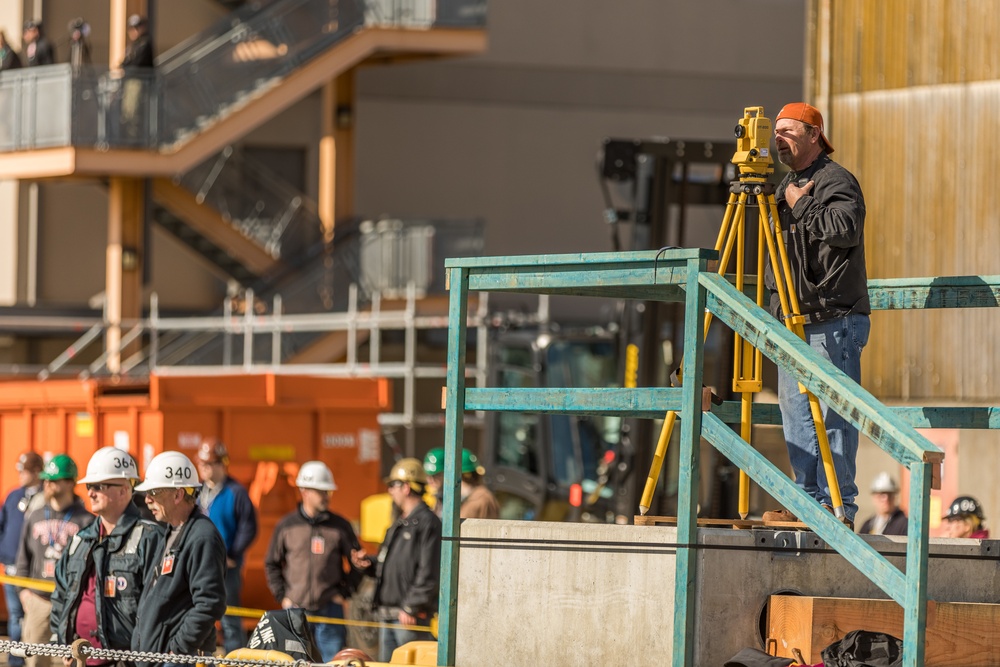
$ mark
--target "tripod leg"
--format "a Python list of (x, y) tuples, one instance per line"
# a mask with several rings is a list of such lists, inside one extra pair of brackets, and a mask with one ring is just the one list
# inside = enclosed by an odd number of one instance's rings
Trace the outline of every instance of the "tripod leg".
[[(730, 193), (715, 249), (720, 255), (718, 274), (724, 275), (740, 230), (744, 224), (747, 194), (743, 193), (738, 196), (734, 193)], [(665, 416), (654, 452), (651, 465), (640, 501), (639, 508), (640, 515), (645, 515), (651, 506), (652, 498), (677, 417), (675, 411), (668, 411)], [(706, 339), (713, 316), (706, 312), (704, 326)]]
[[(744, 392), (741, 398), (741, 436), (749, 445), (752, 435), (752, 393)], [(741, 469), (739, 479), (739, 504), (738, 511), (741, 519), (746, 519), (749, 513), (749, 501), (750, 479), (746, 472)]]

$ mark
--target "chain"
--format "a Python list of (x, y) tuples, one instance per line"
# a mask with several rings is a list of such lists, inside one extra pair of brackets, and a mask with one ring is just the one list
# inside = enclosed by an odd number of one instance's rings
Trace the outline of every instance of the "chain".
[[(282, 661), (237, 659), (209, 656), (192, 656), (170, 653), (163, 653), (97, 648), (88, 645), (81, 647), (80, 653), (87, 659), (98, 659), (116, 662), (196, 664), (215, 665), (225, 665), (229, 667), (310, 667), (311, 663), (305, 660), (298, 660), (292, 663)], [(0, 640), (0, 653), (7, 652), (17, 655), (34, 655), (67, 658), (73, 658), (72, 649), (69, 645), (51, 644), (34, 644)]]

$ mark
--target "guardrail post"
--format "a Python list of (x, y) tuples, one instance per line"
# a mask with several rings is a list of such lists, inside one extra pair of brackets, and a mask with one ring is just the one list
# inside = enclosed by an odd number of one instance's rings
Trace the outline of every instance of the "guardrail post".
[(460, 533), (459, 510), (461, 490), (460, 485), (460, 452), (463, 445), (464, 417), (466, 393), (465, 375), (466, 361), (466, 344), (469, 278), (466, 268), (451, 268), (448, 273), (449, 303), (448, 356), (446, 382), (445, 461), (443, 487), (441, 574), (439, 602), (438, 665), (455, 665), (459, 558), (459, 537)]
[(707, 269), (706, 259), (688, 259), (687, 265), (682, 387), (681, 429), (679, 447), (677, 532), (678, 547), (676, 558), (672, 665), (688, 667), (693, 666), (695, 627), (696, 550), (692, 547), (697, 543), (697, 512), (699, 480), (704, 348), (704, 316), (706, 301), (706, 291), (699, 281), (699, 274)]
[(909, 465), (909, 510), (906, 564), (906, 601), (904, 613), (903, 663), (907, 667), (921, 667), (925, 660), (925, 649), (927, 606), (929, 508), (932, 473), (932, 466), (938, 464), (923, 462), (915, 462)]

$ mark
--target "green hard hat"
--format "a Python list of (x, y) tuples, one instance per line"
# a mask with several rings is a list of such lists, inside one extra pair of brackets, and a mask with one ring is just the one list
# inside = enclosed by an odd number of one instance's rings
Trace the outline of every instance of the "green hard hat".
[(74, 461), (67, 454), (60, 454), (55, 456), (46, 463), (40, 475), (41, 480), (53, 481), (67, 479), (77, 480), (78, 470)]
[(468, 450), (463, 448), (462, 453), (461, 473), (463, 474), (476, 473), (480, 475), (485, 475), (485, 469), (479, 464), (478, 457)]
[(423, 466), (426, 474), (432, 476), (442, 474), (444, 470), (444, 463), (445, 453), (443, 448), (438, 447), (430, 450), (426, 455), (423, 461)]

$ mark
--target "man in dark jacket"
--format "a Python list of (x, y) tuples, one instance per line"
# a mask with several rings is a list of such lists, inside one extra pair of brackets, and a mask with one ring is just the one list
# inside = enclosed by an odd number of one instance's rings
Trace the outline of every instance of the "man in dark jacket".
[(146, 502), (157, 521), (167, 524), (167, 535), (154, 557), (155, 567), (146, 573), (131, 648), (136, 651), (191, 655), (212, 654), (216, 646), (215, 623), (221, 619), (226, 609), (224, 580), (226, 555), (223, 541), (212, 522), (198, 510), (196, 495), (201, 486), (194, 466), (188, 458), (179, 452), (169, 451), (158, 455), (149, 462), (144, 481), (136, 489), (146, 492)]
[(153, 47), (150, 35), (148, 31), (149, 26), (147, 18), (133, 13), (127, 20), (127, 34), (129, 41), (121, 65), (122, 69), (137, 68), (150, 68), (154, 66)]
[[(828, 157), (834, 149), (823, 133), (823, 117), (816, 108), (804, 103), (792, 103), (780, 110), (774, 128), (778, 158), (791, 169), (776, 190), (776, 202), (791, 272), (789, 289), (794, 290), (805, 318), (805, 342), (859, 384), (861, 377), (860, 353), (868, 340), (870, 326), (864, 239), (865, 201), (856, 177)], [(796, 484), (828, 509), (833, 505), (819, 449), (819, 445), (807, 395), (799, 393), (797, 380), (779, 368), (779, 399), (784, 433)], [(838, 480), (846, 521), (852, 528), (857, 508), (855, 501), (858, 491), (855, 481), (858, 432), (851, 423), (822, 404), (822, 414)], [(764, 278), (771, 294), (771, 312), (779, 318), (783, 315), (769, 264)], [(790, 515), (764, 518), (794, 520)]]
[[(331, 470), (321, 461), (311, 461), (302, 465), (296, 480), (302, 499), (297, 509), (282, 518), (274, 529), (264, 565), (269, 588), (283, 609), (304, 608), (309, 615), (340, 619), (344, 617), (343, 603), (353, 593), (350, 581), (350, 554), (362, 549), (351, 525), (346, 519), (328, 510), (332, 494), (337, 489)], [(311, 623), (313, 634), (323, 662), (328, 662), (343, 648), (346, 633), (343, 625), (324, 623)]]
[[(56, 566), (68, 545), (78, 532), (92, 523), (94, 519), (74, 492), (78, 470), (74, 461), (66, 454), (59, 454), (48, 460), (40, 474), (43, 484), (43, 497), (46, 503), (26, 515), (17, 558), (16, 572), (17, 576), (54, 582)], [(22, 641), (29, 643), (47, 643), (51, 637), (50, 619), (52, 607), (50, 593), (21, 587), (19, 596), (25, 615), (22, 630)], [(32, 656), (25, 661), (29, 667), (41, 667), (52, 664), (62, 664), (59, 660), (41, 656)]]
[[(141, 520), (137, 509), (131, 502), (133, 486), (139, 479), (135, 462), (128, 453), (113, 447), (105, 447), (95, 453), (88, 464), (87, 475), (77, 483), (86, 485), (92, 509), (99, 519), (76, 534), (56, 568), (56, 587), (52, 597), (51, 625), (59, 644), (70, 644), (78, 638), (87, 639), (95, 648), (129, 650), (145, 576), (155, 568), (155, 556), (164, 538), (164, 528), (153, 522)], [(104, 665), (106, 661), (90, 659), (87, 665)], [(75, 661), (66, 657), (63, 662), (70, 667)]]
[(27, 67), (49, 65), (55, 62), (54, 50), (51, 44), (44, 35), (41, 22), (34, 20), (30, 20), (24, 23), (23, 40), (23, 64)]
[(118, 138), (129, 143), (143, 142), (143, 110), (148, 104), (148, 93), (149, 77), (143, 74), (154, 67), (153, 45), (149, 31), (149, 24), (146, 17), (134, 14), (127, 19), (127, 35), (129, 39), (121, 65), (123, 79), (121, 95), (121, 112), (122, 136)]
[[(200, 506), (215, 525), (223, 539), (227, 552), (225, 581), (228, 606), (241, 606), (242, 570), (244, 555), (256, 536), (258, 527), (256, 511), (245, 487), (228, 475), (229, 455), (224, 444), (214, 439), (207, 439), (202, 442), (196, 458), (199, 474), (203, 484), (198, 500)], [(245, 647), (247, 639), (240, 617), (226, 615), (221, 623), (225, 653)]]
[[(16, 562), (25, 515), (33, 498), (41, 498), (41, 481), (39, 475), (43, 467), (43, 460), (37, 453), (30, 451), (20, 455), (16, 464), (19, 486), (8, 494), (0, 511), (0, 560), (5, 574), (12, 576), (16, 574)], [(10, 640), (17, 642), (21, 640), (21, 622), (23, 618), (23, 611), (16, 587), (11, 584), (3, 584), (8, 613), (8, 635)], [(9, 655), (7, 662), (9, 667), (23, 667), (25, 658)]]
[(876, 510), (875, 515), (866, 520), (859, 531), (860, 534), (892, 535), (906, 535), (908, 530), (908, 520), (906, 515), (899, 506), (897, 501), (899, 487), (887, 472), (881, 472), (872, 483), (871, 492)]
[[(428, 626), (433, 615), (437, 610), (438, 602), (442, 528), (440, 520), (422, 500), (426, 485), (426, 474), (420, 460), (409, 458), (396, 462), (386, 480), (389, 494), (401, 514), (387, 532), (375, 566), (363, 551), (352, 552), (352, 563), (359, 568), (374, 569), (376, 578), (374, 600), (381, 620), (408, 626)], [(389, 662), (395, 649), (409, 641), (430, 638), (424, 631), (392, 627), (380, 628), (379, 662)]]

